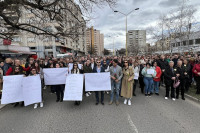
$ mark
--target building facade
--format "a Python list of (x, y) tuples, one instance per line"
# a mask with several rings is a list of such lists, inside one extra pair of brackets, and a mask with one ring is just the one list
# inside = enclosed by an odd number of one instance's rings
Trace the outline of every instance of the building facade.
[(89, 54), (96, 55), (100, 56), (103, 55), (104, 47), (104, 35), (100, 33), (100, 30), (97, 30), (92, 27), (90, 29), (89, 27), (86, 31), (86, 37), (87, 53)]
[[(38, 57), (43, 58), (46, 56), (52, 56), (56, 57), (57, 54), (72, 53), (76, 53), (79, 55), (84, 55), (86, 52), (86, 39), (85, 35), (86, 29), (86, 23), (83, 17), (80, 7), (72, 0), (66, 0), (65, 3), (59, 3), (64, 5), (65, 7), (70, 10), (61, 11), (61, 15), (65, 17), (60, 17), (59, 15), (55, 16), (55, 20), (44, 23), (39, 24), (43, 29), (43, 30), (51, 32), (68, 32), (70, 33), (69, 29), (77, 32), (77, 35), (72, 37), (67, 36), (67, 35), (55, 37), (49, 35), (41, 36), (36, 36), (36, 35), (29, 32), (23, 31), (16, 31), (16, 32), (12, 37), (12, 45), (25, 46), (29, 47), (32, 52), (36, 52), (38, 56)], [(21, 9), (21, 13), (20, 22), (25, 23), (29, 23), (34, 25), (34, 21), (30, 21), (36, 18), (34, 14), (28, 10), (22, 7)], [(8, 14), (13, 11), (7, 11)], [(16, 15), (12, 15), (13, 18)], [(31, 30), (35, 30), (33, 27)], [(7, 32), (6, 30), (3, 32)], [(45, 20), (45, 15), (44, 18)], [(79, 26), (82, 25), (81, 27)]]
[(128, 54), (134, 54), (136, 55), (140, 53), (144, 53), (149, 50), (147, 49), (146, 44), (146, 30), (130, 30), (129, 32), (128, 30), (127, 36), (127, 40)]

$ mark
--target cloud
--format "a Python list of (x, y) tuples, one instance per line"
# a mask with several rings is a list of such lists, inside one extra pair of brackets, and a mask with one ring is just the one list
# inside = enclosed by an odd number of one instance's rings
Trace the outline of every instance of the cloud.
[(178, 3), (179, 5), (179, 0), (163, 0), (165, 1), (161, 1), (159, 4), (159, 6), (167, 7), (176, 6)]
[[(127, 17), (128, 23), (128, 30), (144, 30), (151, 25), (156, 26), (158, 19), (161, 14), (165, 14), (179, 6), (179, 0), (118, 0), (118, 2), (114, 9), (124, 13), (127, 13), (136, 8), (141, 8), (138, 10), (133, 12)], [(116, 36), (120, 36), (115, 41), (116, 48), (121, 48), (125, 47), (125, 28), (126, 30), (125, 23), (125, 16), (119, 13), (114, 13), (112, 9), (108, 6), (104, 6), (106, 7), (100, 9), (96, 9), (94, 16), (96, 16), (94, 20), (92, 20), (91, 25), (93, 25), (95, 29), (97, 29), (101, 31), (104, 35), (105, 40), (104, 41), (105, 48), (111, 48), (112, 50), (113, 41), (112, 37)], [(191, 0), (193, 1), (189, 1), (189, 4), (195, 5), (198, 9), (198, 10), (195, 16), (196, 21), (200, 22), (200, 6), (197, 6), (196, 5), (200, 5), (200, 1), (198, 0)], [(152, 41), (148, 35), (147, 40), (147, 42), (151, 42), (152, 44)]]

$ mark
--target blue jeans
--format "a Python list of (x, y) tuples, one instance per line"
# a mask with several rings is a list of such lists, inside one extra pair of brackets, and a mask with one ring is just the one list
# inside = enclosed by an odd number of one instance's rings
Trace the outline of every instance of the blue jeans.
[(155, 93), (159, 93), (159, 83), (161, 82), (157, 81), (153, 81), (154, 83), (153, 87), (154, 85), (153, 90), (153, 92), (155, 88)]
[(145, 90), (145, 94), (149, 94), (150, 93), (152, 89), (153, 79), (152, 77), (144, 77)]
[(117, 84), (114, 80), (111, 80), (111, 88), (110, 101), (113, 101), (114, 95), (114, 88), (116, 92), (116, 101), (120, 100), (119, 99), (120, 83), (120, 80)]

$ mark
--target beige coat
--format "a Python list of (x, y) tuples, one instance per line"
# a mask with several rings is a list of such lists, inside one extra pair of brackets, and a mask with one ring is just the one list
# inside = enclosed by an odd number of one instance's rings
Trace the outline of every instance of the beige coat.
[[(133, 85), (134, 81), (133, 78), (134, 76), (133, 67), (129, 67), (126, 71), (124, 67), (123, 70), (123, 77), (122, 81), (121, 96), (122, 96), (126, 98), (132, 98), (133, 92)], [(128, 81), (129, 78), (133, 79), (130, 81)]]

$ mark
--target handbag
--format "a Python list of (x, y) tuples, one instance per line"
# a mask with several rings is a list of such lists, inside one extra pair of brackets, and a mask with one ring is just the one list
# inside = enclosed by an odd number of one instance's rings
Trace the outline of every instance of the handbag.
[(180, 81), (177, 77), (174, 82), (173, 87), (176, 88), (180, 85)]

